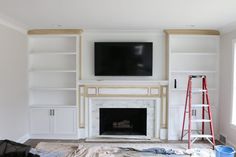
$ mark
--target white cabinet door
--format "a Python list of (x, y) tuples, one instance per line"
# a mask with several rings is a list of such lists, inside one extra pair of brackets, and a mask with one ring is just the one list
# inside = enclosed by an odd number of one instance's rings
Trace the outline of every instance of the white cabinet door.
[[(182, 106), (175, 106), (177, 107), (173, 107), (169, 110), (169, 114), (172, 116), (169, 116), (169, 125), (168, 140), (179, 140), (181, 137), (182, 126), (183, 120), (184, 107)], [(188, 122), (184, 123), (187, 124), (187, 123)], [(187, 125), (184, 126), (187, 127)], [(187, 118), (186, 119), (187, 121)]]
[(51, 132), (51, 119), (52, 117), (50, 115), (50, 109), (46, 108), (31, 108), (30, 115), (31, 119), (30, 120), (31, 126), (30, 131), (31, 129), (31, 134), (50, 134)]
[(76, 134), (76, 123), (77, 125), (76, 118), (76, 109), (74, 108), (55, 108), (54, 111), (54, 119), (53, 123), (54, 127), (53, 126), (54, 132), (53, 130), (54, 134), (61, 135), (67, 135)]
[[(179, 140), (181, 139), (182, 129), (183, 122), (184, 110), (184, 106), (177, 106), (173, 107), (173, 105), (169, 111), (170, 116), (169, 119), (169, 136), (168, 140)], [(192, 123), (191, 125), (191, 129), (193, 134), (196, 134), (196, 132), (192, 130), (200, 130), (201, 128), (201, 123)], [(195, 117), (193, 114), (192, 119), (201, 119), (201, 110), (198, 109)], [(185, 129), (183, 130), (186, 130), (188, 129), (188, 113), (186, 114), (185, 123)], [(187, 134), (184, 136), (184, 140), (187, 140)], [(205, 124), (207, 129), (208, 125), (208, 124)], [(183, 133), (188, 133), (186, 131)]]

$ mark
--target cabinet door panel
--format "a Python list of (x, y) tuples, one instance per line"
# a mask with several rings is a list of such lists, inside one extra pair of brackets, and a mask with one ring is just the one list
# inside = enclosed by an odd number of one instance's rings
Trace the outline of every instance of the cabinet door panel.
[(50, 109), (46, 108), (32, 108), (30, 113), (31, 121), (30, 119), (31, 126), (30, 131), (31, 129), (31, 134), (50, 134), (51, 132), (50, 122), (51, 123)]
[(169, 118), (169, 127), (168, 140), (179, 140), (181, 136), (182, 126), (183, 119), (184, 107), (182, 106), (180, 107), (176, 107), (169, 110), (169, 114), (171, 115)]
[(76, 132), (76, 109), (72, 108), (57, 108), (55, 109), (54, 110), (54, 134), (58, 134), (65, 135), (75, 134)]

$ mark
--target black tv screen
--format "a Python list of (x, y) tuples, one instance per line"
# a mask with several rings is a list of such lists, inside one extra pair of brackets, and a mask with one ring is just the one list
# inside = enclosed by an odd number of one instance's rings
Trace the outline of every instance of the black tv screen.
[(152, 42), (95, 42), (95, 76), (152, 76), (152, 66), (153, 46)]

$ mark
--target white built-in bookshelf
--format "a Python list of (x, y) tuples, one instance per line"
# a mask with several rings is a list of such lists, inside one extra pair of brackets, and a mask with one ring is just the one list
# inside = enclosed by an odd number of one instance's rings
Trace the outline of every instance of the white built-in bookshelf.
[(77, 138), (77, 110), (78, 106), (77, 101), (78, 90), (77, 83), (79, 75), (79, 71), (80, 41), (80, 36), (81, 30), (49, 30), (33, 30), (28, 32), (29, 36), (29, 54), (28, 58), (29, 92), (30, 122), (30, 134), (31, 138)]
[[(180, 136), (182, 127), (184, 108), (186, 93), (188, 77), (190, 75), (207, 75), (207, 80), (210, 98), (210, 100), (212, 107), (213, 118), (216, 118), (217, 114), (216, 109), (218, 105), (218, 63), (219, 41), (219, 35), (190, 34), (168, 34), (167, 32), (168, 38), (168, 63), (169, 93), (169, 128), (168, 139), (172, 140), (176, 140), (180, 139)], [(193, 82), (193, 89), (201, 88), (201, 81), (199, 78), (198, 80), (194, 79)], [(201, 102), (201, 95), (193, 94), (193, 98), (192, 102), (197, 103)], [(201, 116), (201, 110), (196, 109), (196, 119)], [(193, 128), (197, 130), (200, 126), (200, 123), (194, 125)]]
[(32, 36), (29, 36), (29, 76), (30, 106), (76, 106), (76, 74), (77, 44), (78, 40), (76, 36), (70, 35), (36, 35)]

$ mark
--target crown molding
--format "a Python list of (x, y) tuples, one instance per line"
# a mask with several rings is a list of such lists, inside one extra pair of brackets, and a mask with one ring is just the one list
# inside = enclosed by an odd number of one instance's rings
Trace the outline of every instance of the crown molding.
[(81, 29), (31, 29), (33, 30), (28, 30), (28, 35), (50, 35), (54, 34), (52, 35), (68, 34), (80, 34), (84, 31)]
[(177, 34), (184, 35), (220, 35), (220, 32), (218, 30), (204, 29), (167, 29), (163, 31), (167, 34), (173, 34), (177, 35), (175, 34), (179, 35)]
[(11, 18), (4, 15), (0, 14), (0, 25), (2, 25), (15, 30), (21, 33), (26, 34), (27, 34), (27, 26)]

